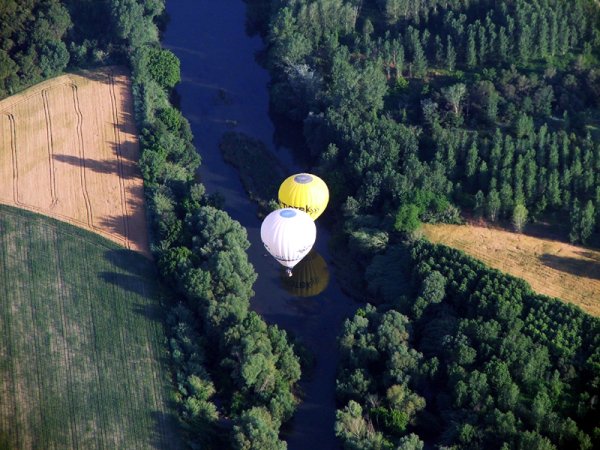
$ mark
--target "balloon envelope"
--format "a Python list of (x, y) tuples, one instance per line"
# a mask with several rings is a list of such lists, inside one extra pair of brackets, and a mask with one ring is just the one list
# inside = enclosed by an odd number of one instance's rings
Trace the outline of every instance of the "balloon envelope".
[(323, 180), (315, 175), (305, 173), (301, 173), (290, 176), (281, 184), (278, 194), (279, 201), (282, 208), (294, 208), (308, 213), (313, 220), (319, 217), (323, 212), (328, 204), (329, 196), (329, 192), (327, 186)]
[(282, 273), (281, 277), (283, 286), (287, 292), (297, 297), (310, 297), (318, 295), (325, 290), (329, 282), (329, 272), (326, 262), (320, 254), (313, 250), (294, 268), (293, 276), (289, 277)]
[(292, 268), (305, 256), (309, 253), (316, 239), (316, 227), (309, 215), (302, 211), (290, 208), (285, 208), (273, 211), (264, 219), (261, 228), (261, 239), (266, 249), (279, 263), (288, 268)]

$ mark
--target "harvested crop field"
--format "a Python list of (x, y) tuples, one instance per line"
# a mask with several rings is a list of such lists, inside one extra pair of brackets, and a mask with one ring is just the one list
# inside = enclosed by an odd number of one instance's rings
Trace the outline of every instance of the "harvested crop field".
[(433, 225), (427, 224), (423, 226), (424, 235), (433, 243), (441, 243), (463, 251), (492, 267), (526, 280), (536, 292), (561, 299), (579, 306), (588, 313), (595, 316), (600, 316), (600, 252), (586, 248), (574, 246), (566, 243), (519, 234), (497, 229), (468, 225)]
[(165, 357), (165, 337), (161, 319), (160, 292), (153, 263), (139, 253), (125, 249), (97, 235), (62, 222), (9, 206), (0, 206), (0, 449), (147, 449), (180, 449), (176, 423), (169, 405), (170, 382)]
[(100, 70), (64, 75), (41, 83), (19, 94), (0, 101), (0, 203), (11, 205), (37, 212), (94, 231), (128, 248), (149, 254), (143, 198), (143, 183), (137, 165), (139, 149), (133, 115), (133, 103), (129, 78), (122, 68), (108, 67)]

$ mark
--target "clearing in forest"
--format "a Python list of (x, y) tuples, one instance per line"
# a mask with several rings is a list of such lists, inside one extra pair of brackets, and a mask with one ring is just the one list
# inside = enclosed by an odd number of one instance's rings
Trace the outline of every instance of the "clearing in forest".
[(118, 67), (109, 67), (98, 70), (65, 75), (41, 83), (19, 94), (0, 101), (0, 203), (16, 206), (62, 220), (98, 233), (128, 248), (149, 254), (143, 198), (143, 183), (137, 165), (139, 148), (133, 114), (133, 105), (130, 82), (124, 70)]
[(99, 236), (71, 225), (16, 208), (0, 205), (0, 449), (179, 449), (177, 429), (169, 403), (171, 385), (165, 360), (165, 339), (161, 318), (160, 294), (153, 263), (141, 254), (125, 249)]
[(561, 299), (579, 306), (588, 313), (595, 316), (600, 316), (600, 252), (552, 240), (539, 238), (497, 229), (469, 225), (425, 224), (423, 228), (424, 234), (431, 242), (444, 244), (463, 251), (492, 267), (527, 281), (536, 292)]

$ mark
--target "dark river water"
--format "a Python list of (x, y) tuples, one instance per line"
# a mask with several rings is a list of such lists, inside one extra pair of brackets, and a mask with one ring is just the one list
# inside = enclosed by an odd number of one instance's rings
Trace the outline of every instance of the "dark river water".
[[(200, 176), (209, 193), (219, 192), (225, 197), (225, 210), (246, 228), (251, 246), (247, 253), (259, 276), (254, 288), (256, 295), (251, 301), (251, 308), (263, 316), (267, 322), (278, 325), (299, 339), (315, 356), (315, 365), (309, 376), (303, 378), (300, 387), (303, 400), (289, 426), (284, 427), (283, 436), (290, 450), (303, 449), (338, 449), (334, 433), (335, 405), (335, 378), (338, 360), (336, 339), (344, 319), (352, 314), (357, 305), (342, 292), (331, 267), (329, 267), (329, 284), (320, 294), (308, 297), (300, 296), (314, 293), (324, 286), (327, 276), (321, 258), (313, 257), (317, 264), (306, 268), (307, 278), (320, 280), (311, 288), (285, 286), (281, 268), (265, 251), (260, 239), (260, 221), (257, 217), (257, 206), (248, 199), (235, 169), (225, 163), (218, 148), (218, 144), (224, 132), (232, 129), (262, 140), (290, 174), (311, 169), (296, 162), (288, 149), (276, 147), (274, 143), (275, 128), (268, 113), (268, 72), (257, 63), (255, 55), (265, 47), (261, 38), (247, 36), (245, 24), (246, 4), (241, 0), (167, 0), (170, 21), (162, 43), (177, 55), (181, 62), (182, 81), (177, 87), (182, 111), (191, 124), (197, 148), (202, 157)], [(330, 234), (317, 222), (318, 233), (315, 249), (330, 266), (331, 260), (327, 246)]]

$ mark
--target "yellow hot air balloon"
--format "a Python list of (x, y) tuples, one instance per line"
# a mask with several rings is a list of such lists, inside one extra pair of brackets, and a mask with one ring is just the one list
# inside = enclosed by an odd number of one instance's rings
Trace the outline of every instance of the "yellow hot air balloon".
[(311, 297), (319, 294), (326, 289), (329, 282), (329, 271), (326, 262), (320, 254), (313, 250), (294, 268), (293, 276), (281, 276), (283, 286), (287, 292), (297, 297)]
[(316, 175), (305, 173), (300, 173), (288, 177), (280, 186), (278, 195), (280, 204), (282, 208), (293, 208), (301, 210), (307, 213), (315, 221), (323, 212), (328, 204), (329, 196), (329, 191), (324, 181)]

